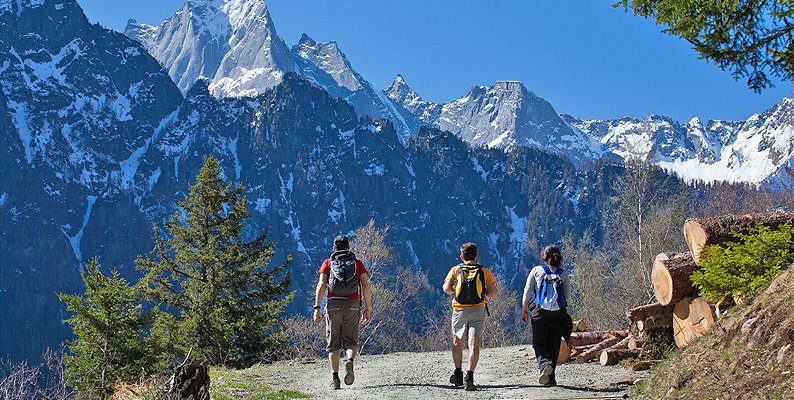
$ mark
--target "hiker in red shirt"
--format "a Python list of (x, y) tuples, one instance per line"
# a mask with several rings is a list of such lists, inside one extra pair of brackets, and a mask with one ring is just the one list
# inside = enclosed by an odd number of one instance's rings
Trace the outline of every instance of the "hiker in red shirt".
[[(320, 323), (321, 319), (320, 309), (323, 297), (327, 297), (325, 317), (326, 325), (327, 351), (333, 374), (331, 389), (340, 389), (339, 367), (340, 361), (340, 350), (345, 349), (347, 358), (345, 363), (346, 373), (344, 380), (346, 385), (351, 385), (355, 380), (353, 362), (358, 352), (359, 323), (368, 323), (370, 319), (370, 283), (367, 271), (361, 261), (357, 260), (350, 250), (349, 239), (345, 236), (337, 236), (334, 240), (334, 251), (330, 258), (326, 259), (318, 270), (319, 279), (316, 289), (313, 318), (316, 323)], [(364, 308), (361, 309), (361, 294), (364, 298)]]

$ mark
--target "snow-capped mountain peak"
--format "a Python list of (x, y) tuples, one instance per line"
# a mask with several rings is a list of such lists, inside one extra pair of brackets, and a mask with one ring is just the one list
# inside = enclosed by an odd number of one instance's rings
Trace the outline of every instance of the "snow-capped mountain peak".
[(130, 21), (125, 30), (126, 35), (137, 40), (156, 58), (162, 63), (184, 94), (199, 78), (208, 78), (211, 92), (218, 97), (254, 96), (278, 84), (284, 73), (294, 71), (296, 67), (288, 48), (277, 34), (265, 2), (261, 0), (190, 0), (185, 3), (178, 12), (156, 27)]
[(354, 92), (361, 88), (361, 83), (357, 77), (345, 55), (339, 49), (336, 41), (324, 42), (317, 42), (304, 33), (301, 38), (298, 44), (292, 49), (299, 57), (309, 62), (333, 78), (336, 84), (349, 90)]
[(419, 94), (414, 91), (406, 82), (402, 75), (398, 74), (397, 75), (387, 89), (386, 93), (390, 99), (400, 104), (408, 110), (413, 112), (417, 105), (424, 102)]
[(519, 81), (498, 81), (492, 86), (473, 86), (466, 96), (444, 105), (437, 123), (440, 128), (455, 133), (474, 145), (509, 149), (517, 145), (542, 148), (560, 154), (564, 154), (573, 160), (579, 162), (589, 158), (596, 158), (602, 154), (601, 145), (583, 133), (568, 126), (555, 111), (549, 102), (531, 92)]

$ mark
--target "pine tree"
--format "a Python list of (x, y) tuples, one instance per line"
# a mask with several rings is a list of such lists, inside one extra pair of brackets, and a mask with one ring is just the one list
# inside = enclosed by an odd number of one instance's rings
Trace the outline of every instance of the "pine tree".
[(704, 248), (699, 264), (702, 268), (692, 274), (692, 281), (699, 289), (702, 296), (715, 303), (738, 296), (754, 296), (767, 287), (780, 271), (790, 266), (794, 260), (794, 228), (789, 224), (784, 224), (775, 229), (764, 226), (760, 226), (744, 234), (739, 233), (735, 234), (738, 241), (725, 243), (723, 246), (711, 245)]
[(250, 216), (246, 210), (247, 202), (241, 185), (234, 188), (224, 179), (218, 160), (208, 156), (185, 200), (179, 203), (180, 210), (164, 223), (164, 233), (154, 226), (155, 244), (150, 257), (139, 257), (136, 261), (138, 268), (144, 272), (150, 298), (162, 305), (165, 312), (158, 317), (155, 328), (155, 336), (168, 345), (170, 354), (185, 357), (190, 350), (199, 361), (232, 366), (246, 366), (258, 361), (278, 344), (273, 333), (279, 324), (281, 315), (294, 294), (288, 292), (291, 277), (287, 269), (289, 259), (282, 265), (269, 267), (274, 251), (272, 241), (267, 240), (265, 232), (249, 242), (244, 241), (242, 235), (245, 222)]
[(714, 62), (720, 69), (730, 70), (735, 79), (747, 78), (747, 85), (755, 91), (774, 86), (773, 77), (788, 82), (794, 77), (794, 7), (790, 1), (771, 0), (621, 0), (613, 6), (622, 6), (637, 15), (655, 19), (657, 24), (665, 26), (664, 32), (688, 40), (703, 59)]
[(67, 343), (68, 351), (64, 358), (68, 383), (77, 390), (81, 397), (106, 399), (111, 394), (113, 386), (120, 382), (137, 382), (140, 378), (157, 371), (158, 360), (151, 341), (147, 339), (151, 323), (149, 315), (142, 310), (141, 291), (137, 285), (131, 286), (114, 270), (108, 275), (102, 274), (97, 259), (92, 259), (85, 266), (81, 274), (85, 287), (85, 292), (80, 295), (59, 294), (60, 300), (66, 303), (68, 310), (74, 313), (66, 322), (72, 326), (75, 339)]

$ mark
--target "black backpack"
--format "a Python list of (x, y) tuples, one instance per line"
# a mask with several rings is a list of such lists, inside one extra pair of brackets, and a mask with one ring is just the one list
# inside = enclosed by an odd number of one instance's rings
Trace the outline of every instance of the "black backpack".
[(356, 258), (354, 253), (345, 250), (335, 252), (331, 255), (330, 260), (329, 293), (338, 296), (348, 296), (359, 292), (359, 279), (356, 275)]
[(454, 296), (456, 301), (460, 304), (481, 304), (485, 299), (485, 276), (482, 265), (474, 265), (460, 264), (457, 269), (455, 280), (455, 292)]

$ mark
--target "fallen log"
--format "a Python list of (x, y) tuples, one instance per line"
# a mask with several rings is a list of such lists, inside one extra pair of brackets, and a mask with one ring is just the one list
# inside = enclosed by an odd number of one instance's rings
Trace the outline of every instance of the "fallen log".
[(625, 338), (617, 336), (613, 336), (609, 338), (604, 340), (595, 346), (588, 350), (576, 356), (576, 363), (584, 363), (599, 356), (600, 352), (620, 342)]
[(674, 305), (662, 305), (657, 302), (646, 305), (630, 309), (626, 311), (626, 316), (629, 322), (634, 323), (639, 320), (647, 319), (651, 317), (656, 317), (664, 315), (671, 314), (673, 310)]
[(645, 343), (645, 339), (640, 338), (636, 336), (631, 336), (629, 341), (628, 344), (628, 348), (631, 349), (641, 349), (642, 347)]
[(610, 365), (614, 365), (624, 359), (638, 357), (640, 354), (640, 350), (636, 349), (608, 349), (601, 352), (599, 359), (600, 364), (606, 366)]
[(683, 298), (696, 296), (698, 291), (691, 281), (691, 274), (699, 268), (689, 252), (677, 253), (660, 253), (654, 260), (651, 275), (651, 281), (655, 298), (661, 306), (673, 305)]
[(564, 339), (561, 339), (561, 341), (559, 353), (557, 361), (558, 364), (566, 362), (570, 360), (571, 354), (571, 348), (568, 344)]
[(656, 318), (651, 318), (643, 320), (639, 320), (635, 323), (637, 327), (640, 332), (659, 331), (660, 330), (671, 329), (673, 325), (673, 318), (672, 313)]
[(686, 220), (683, 227), (685, 239), (695, 263), (699, 263), (700, 258), (703, 248), (708, 245), (718, 245), (728, 242), (736, 241), (733, 232), (746, 233), (751, 229), (762, 225), (777, 228), (780, 224), (789, 223), (794, 223), (794, 212), (776, 212), (774, 213), (735, 215), (690, 219)]
[(575, 320), (577, 321), (573, 321), (573, 328), (572, 332), (583, 332), (587, 331), (587, 325), (584, 320)]
[(631, 366), (632, 371), (644, 371), (650, 369), (651, 366), (657, 363), (663, 362), (660, 360), (644, 360), (646, 361), (641, 361), (634, 364)]
[(628, 330), (620, 330), (618, 331), (601, 331), (579, 332), (572, 333), (569, 345), (573, 347), (577, 347), (587, 345), (597, 344), (610, 337), (618, 337), (622, 338), (628, 336), (629, 332)]
[(715, 323), (715, 316), (714, 309), (703, 297), (691, 298), (688, 297), (681, 300), (675, 306), (673, 317), (673, 330), (675, 343), (680, 348), (684, 347), (691, 343), (708, 331)]

